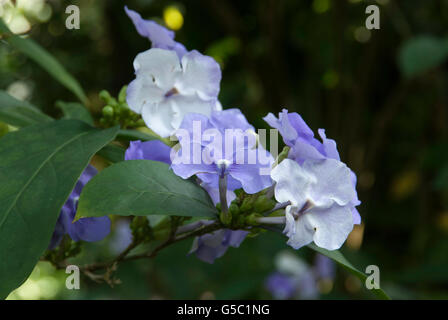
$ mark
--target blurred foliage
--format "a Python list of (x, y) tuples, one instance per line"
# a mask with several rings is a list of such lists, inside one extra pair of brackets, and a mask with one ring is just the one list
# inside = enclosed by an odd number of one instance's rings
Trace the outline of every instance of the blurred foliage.
[[(447, 41), (448, 1), (388, 0), (367, 1), (357, 0), (307, 0), (226, 1), (222, 0), (130, 0), (125, 3), (143, 16), (176, 29), (176, 39), (188, 47), (212, 55), (222, 65), (223, 73), (220, 100), (225, 108), (239, 107), (257, 128), (267, 128), (261, 117), (284, 108), (300, 113), (313, 129), (326, 128), (328, 136), (337, 141), (342, 158), (357, 174), (363, 226), (355, 229), (343, 252), (353, 264), (362, 268), (371, 264), (379, 265), (381, 272), (381, 286), (394, 298), (448, 298), (448, 144), (448, 98)], [(154, 260), (129, 262), (119, 266), (117, 275), (123, 283), (112, 288), (87, 281), (82, 283), (80, 291), (69, 291), (64, 288), (65, 271), (55, 271), (44, 263), (39, 264), (28, 285), (38, 298), (98, 299), (105, 298), (271, 298), (264, 288), (264, 279), (274, 270), (273, 261), (276, 252), (285, 249), (285, 239), (277, 234), (265, 233), (255, 238), (247, 239), (239, 249), (231, 249), (211, 266), (187, 255), (191, 243), (181, 243), (163, 252)], [(47, 21), (33, 24), (28, 36), (50, 51), (81, 84), (90, 100), (89, 107), (97, 121), (101, 116), (104, 103), (97, 96), (105, 88), (114, 96), (134, 78), (132, 62), (138, 53), (148, 49), (151, 43), (139, 36), (124, 11), (122, 1), (51, 0), (52, 15)], [(54, 105), (56, 100), (74, 101), (74, 95), (9, 45), (0, 45), (0, 87), (19, 99), (28, 100), (53, 116), (62, 116), (62, 111)], [(359, 282), (342, 269), (338, 270), (333, 290), (321, 298), (373, 298)], [(99, 244), (83, 244), (82, 254), (73, 263), (110, 258), (110, 236)], [(70, 4), (79, 4), (81, 12), (81, 30), (65, 30), (65, 7)], [(381, 30), (367, 30), (364, 26), (367, 4), (378, 4), (381, 12)], [(30, 294), (20, 288), (10, 298), (29, 298)], [(313, 253), (306, 248), (296, 253), (311, 260)], [(54, 288), (48, 291), (41, 289), (40, 280), (56, 279), (42, 286)]]

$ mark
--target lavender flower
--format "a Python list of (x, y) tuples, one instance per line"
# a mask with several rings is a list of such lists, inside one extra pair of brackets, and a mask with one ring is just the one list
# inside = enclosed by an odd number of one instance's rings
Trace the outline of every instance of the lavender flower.
[(203, 235), (194, 239), (193, 245), (189, 253), (195, 253), (196, 257), (203, 261), (211, 264), (214, 263), (214, 260), (224, 255), (227, 250), (229, 246), (236, 248), (238, 248), (245, 238), (249, 232), (240, 230), (235, 231), (227, 229), (222, 229), (216, 231), (212, 233)]
[(269, 171), (273, 160), (269, 153), (260, 146), (257, 146), (256, 137), (252, 129), (244, 132), (241, 128), (228, 127), (239, 123), (251, 128), (241, 120), (242, 113), (233, 109), (213, 113), (211, 119), (199, 114), (187, 114), (179, 129), (176, 133), (181, 147), (173, 160), (172, 167), (174, 172), (183, 179), (196, 175), (205, 183), (217, 189), (220, 178), (227, 177), (227, 188), (232, 191), (241, 188), (248, 193), (253, 194), (271, 186), (272, 182), (268, 174), (263, 174), (263, 170)]
[(75, 222), (73, 220), (76, 214), (77, 206), (79, 197), (84, 186), (97, 172), (95, 168), (89, 165), (82, 174), (70, 196), (62, 208), (61, 212), (56, 224), (49, 247), (49, 249), (53, 249), (58, 246), (64, 235), (68, 234), (72, 240), (77, 241), (81, 240), (91, 242), (99, 241), (105, 238), (109, 234), (111, 223), (109, 217), (82, 218)]
[(276, 299), (281, 300), (290, 299), (294, 297), (297, 292), (297, 279), (293, 276), (288, 275), (276, 272), (270, 275), (267, 279), (265, 284), (266, 288), (272, 295)]
[(158, 140), (154, 140), (143, 142), (139, 140), (135, 141), (131, 141), (129, 147), (125, 153), (125, 160), (151, 160), (171, 164), (170, 154), (172, 149), (168, 146), (162, 142)]
[(139, 54), (134, 61), (136, 77), (129, 85), (127, 91), (127, 103), (134, 112), (141, 114), (144, 121), (147, 126), (162, 137), (169, 137), (180, 125), (185, 115), (189, 113), (198, 113), (210, 116), (212, 111), (216, 109), (221, 77), (221, 71), (217, 62), (210, 57), (205, 56), (196, 51), (192, 51), (184, 55), (181, 61), (174, 51), (159, 49), (154, 48)]
[(129, 220), (125, 219), (121, 219), (115, 224), (115, 228), (112, 239), (109, 244), (110, 249), (112, 253), (117, 254), (121, 253), (132, 243), (133, 237), (131, 229)]
[[(278, 129), (286, 145), (292, 148), (287, 156), (300, 164), (307, 160), (321, 160), (330, 159), (341, 160), (337, 149), (337, 145), (335, 141), (327, 138), (324, 129), (319, 129), (318, 132), (322, 142), (316, 139), (313, 132), (298, 113), (290, 113), (284, 108), (277, 119), (271, 112), (264, 119), (271, 127)], [(354, 224), (361, 224), (361, 218), (359, 213), (355, 207), (361, 204), (359, 200), (356, 191), (351, 202), (351, 208)], [(350, 172), (353, 188), (356, 188), (357, 178), (354, 172)]]
[(287, 243), (296, 250), (314, 241), (317, 246), (330, 250), (334, 250), (340, 248), (353, 228), (352, 206), (351, 201), (355, 196), (356, 192), (351, 181), (351, 171), (346, 165), (339, 161), (332, 159), (318, 161), (306, 160), (302, 166), (290, 159), (285, 159), (276, 167), (272, 171), (272, 179), (277, 183), (275, 187), (275, 199), (281, 203), (289, 201), (291, 203), (285, 208), (286, 224), (284, 232), (289, 238)]
[(265, 283), (267, 289), (275, 299), (290, 299), (294, 298), (303, 299), (314, 299), (318, 297), (317, 279), (313, 269), (300, 258), (287, 252), (281, 252), (276, 256), (275, 263), (277, 271), (271, 274), (267, 279)]

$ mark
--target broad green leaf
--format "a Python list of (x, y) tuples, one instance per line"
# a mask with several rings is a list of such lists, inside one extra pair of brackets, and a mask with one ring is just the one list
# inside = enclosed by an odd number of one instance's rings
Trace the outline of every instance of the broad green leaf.
[(29, 275), (40, 257), (48, 246), (60, 211), (78, 179), (94, 154), (112, 140), (113, 140), (119, 128), (103, 130), (96, 129), (80, 121), (72, 120), (59, 120), (48, 123), (31, 126), (8, 134), (0, 139), (0, 298), (5, 298), (9, 292), (21, 285)]
[(448, 40), (444, 39), (440, 39), (432, 36), (417, 36), (406, 41), (401, 48), (398, 57), (398, 63), (403, 75), (409, 78), (420, 75), (427, 71), (440, 65), (448, 58)]
[(48, 122), (53, 120), (52, 118), (43, 113), (37, 108), (27, 102), (18, 100), (10, 95), (4, 91), (0, 90), (0, 121), (4, 122), (11, 125), (18, 127), (22, 127), (43, 122)]
[(175, 175), (165, 163), (147, 160), (131, 160), (117, 163), (105, 169), (92, 179), (84, 188), (79, 201), (76, 220), (83, 217), (92, 217), (103, 216), (107, 214), (113, 214), (125, 216), (134, 215), (140, 216), (153, 215), (187, 216), (196, 217), (213, 217), (217, 216), (217, 211), (206, 191), (190, 180), (185, 180)]
[[(363, 284), (367, 280), (367, 275), (352, 265), (344, 256), (340, 251), (335, 250), (331, 251), (318, 247), (314, 243), (307, 246), (313, 250), (319, 253), (324, 255), (333, 260), (339, 264), (351, 273), (360, 279)], [(381, 289), (372, 289), (371, 291), (379, 298), (389, 300), (389, 296)]]
[(64, 115), (64, 119), (69, 119), (80, 120), (92, 125), (94, 124), (94, 121), (90, 113), (86, 107), (79, 103), (75, 102), (69, 102), (57, 101), (56, 106), (62, 110)]
[(128, 141), (140, 140), (143, 141), (155, 140), (157, 138), (146, 133), (140, 131), (127, 129), (122, 129), (124, 130), (120, 130), (117, 136), (117, 139)]
[(109, 144), (100, 150), (97, 154), (113, 163), (124, 161), (125, 153), (125, 149), (121, 147), (114, 144)]
[(63, 85), (77, 96), (80, 101), (86, 104), (87, 102), (87, 98), (81, 86), (53, 56), (37, 43), (30, 39), (24, 38), (13, 34), (0, 18), (0, 33), (7, 42), (12, 46), (33, 60)]

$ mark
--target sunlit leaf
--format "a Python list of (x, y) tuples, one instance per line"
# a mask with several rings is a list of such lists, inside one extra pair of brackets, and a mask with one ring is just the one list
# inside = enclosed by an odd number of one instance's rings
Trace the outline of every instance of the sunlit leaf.
[(115, 138), (118, 128), (103, 130), (96, 129), (80, 121), (70, 120), (60, 120), (32, 126), (8, 134), (0, 139), (0, 298), (4, 298), (14, 289), (21, 285), (30, 274), (38, 260), (49, 244), (59, 214), (62, 207), (84, 169), (94, 154), (105, 145)]

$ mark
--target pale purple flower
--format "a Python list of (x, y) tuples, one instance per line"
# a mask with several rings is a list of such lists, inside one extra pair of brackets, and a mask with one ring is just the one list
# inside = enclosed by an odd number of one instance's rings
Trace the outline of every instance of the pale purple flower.
[(114, 254), (119, 254), (122, 252), (132, 243), (133, 239), (132, 231), (130, 225), (130, 221), (126, 219), (120, 219), (115, 225), (114, 231), (111, 239), (109, 245), (110, 251)]
[(276, 256), (275, 263), (277, 271), (271, 274), (267, 279), (265, 286), (275, 299), (291, 299), (295, 298), (302, 299), (314, 299), (318, 297), (317, 280), (312, 268), (304, 261), (298, 257), (288, 252), (281, 252)]
[[(287, 157), (296, 161), (301, 165), (306, 160), (315, 160), (334, 159), (340, 161), (340, 156), (337, 149), (337, 145), (335, 141), (327, 138), (324, 129), (319, 129), (318, 132), (322, 142), (315, 138), (313, 132), (298, 113), (290, 113), (284, 108), (277, 119), (271, 112), (264, 119), (270, 126), (278, 130), (287, 146), (291, 148)], [(361, 205), (356, 192), (351, 202), (351, 208), (354, 224), (361, 224), (361, 218), (359, 213), (355, 207)], [(354, 188), (356, 188), (357, 178), (354, 172), (351, 170), (351, 180)]]
[(136, 141), (131, 141), (129, 147), (125, 153), (125, 160), (150, 160), (162, 162), (167, 164), (171, 164), (170, 154), (171, 152), (171, 148), (159, 140), (152, 140), (143, 142), (138, 140)]
[(290, 159), (285, 159), (272, 170), (271, 178), (276, 182), (275, 191), (275, 199), (280, 203), (291, 202), (285, 209), (286, 223), (284, 232), (289, 238), (287, 243), (296, 250), (314, 241), (317, 246), (330, 250), (335, 250), (340, 248), (353, 228), (352, 206), (351, 202), (356, 192), (351, 180), (351, 171), (346, 165), (339, 161), (332, 159), (327, 159), (319, 161), (307, 160), (301, 165)]
[(290, 275), (282, 274), (284, 273), (275, 272), (270, 275), (267, 279), (265, 284), (266, 288), (271, 294), (275, 299), (282, 300), (291, 299), (296, 295), (297, 291), (297, 281), (295, 277)]
[(179, 43), (174, 40), (175, 35), (174, 32), (169, 30), (153, 21), (149, 20), (142, 19), (141, 15), (134, 11), (129, 9), (125, 6), (126, 13), (132, 21), (136, 28), (138, 33), (143, 37), (148, 38), (152, 44), (152, 48), (157, 48), (175, 51), (181, 59), (187, 52), (187, 51), (183, 44)]
[(103, 240), (109, 233), (111, 224), (110, 220), (107, 216), (103, 217), (82, 218), (75, 222), (73, 222), (74, 218), (75, 218), (79, 197), (84, 186), (97, 172), (95, 168), (89, 165), (82, 174), (75, 187), (62, 209), (56, 224), (49, 247), (49, 249), (53, 249), (58, 246), (64, 235), (68, 234), (72, 240), (77, 241), (84, 240), (82, 241), (93, 242)]
[[(260, 191), (272, 185), (272, 182), (268, 174), (263, 174), (263, 170), (269, 170), (273, 160), (269, 153), (260, 146), (256, 146), (256, 136), (250, 125), (246, 124), (240, 110), (231, 109), (213, 113), (211, 119), (199, 114), (187, 114), (179, 129), (176, 133), (181, 147), (173, 160), (172, 168), (175, 173), (183, 178), (188, 178), (196, 174), (206, 184), (218, 189), (219, 178), (227, 177), (227, 188), (232, 191), (241, 188), (248, 193), (252, 194)], [(245, 127), (246, 131), (233, 127), (236, 125)]]
[(127, 91), (127, 102), (131, 110), (141, 115), (146, 125), (161, 137), (170, 137), (180, 125), (185, 115), (189, 113), (197, 113), (210, 116), (213, 110), (216, 110), (218, 93), (220, 89), (221, 73), (219, 65), (213, 58), (203, 55), (196, 51), (187, 52), (180, 60), (174, 51), (154, 48), (138, 54), (134, 62), (136, 77), (129, 85)]
[(211, 264), (213, 263), (215, 259), (219, 258), (224, 255), (227, 250), (229, 246), (236, 248), (238, 248), (245, 238), (249, 232), (241, 230), (236, 230), (222, 229), (216, 231), (212, 233), (206, 234), (195, 238), (190, 253), (194, 253), (198, 259)]
[(332, 280), (334, 279), (336, 270), (335, 266), (335, 262), (326, 256), (325, 256), (321, 254), (316, 254), (316, 256), (314, 260), (314, 270), (316, 277), (320, 280)]

